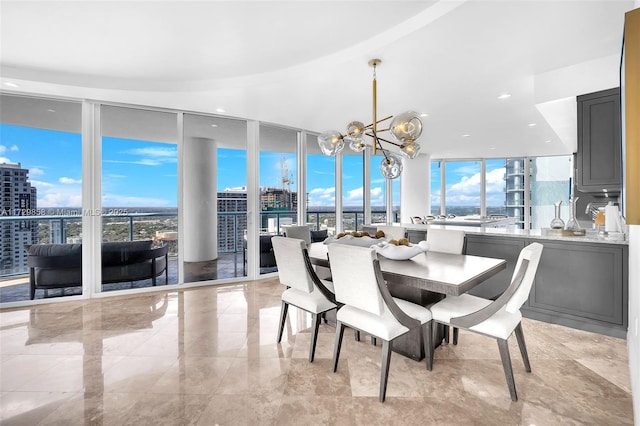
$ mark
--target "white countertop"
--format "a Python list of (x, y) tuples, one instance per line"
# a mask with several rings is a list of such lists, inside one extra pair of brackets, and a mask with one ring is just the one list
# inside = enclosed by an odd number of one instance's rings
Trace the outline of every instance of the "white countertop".
[[(463, 230), (466, 234), (485, 235), (490, 235), (506, 237), (533, 238), (531, 239), (583, 242), (628, 245), (628, 240), (621, 241), (612, 239), (605, 239), (599, 236), (595, 231), (587, 230), (587, 235), (583, 236), (544, 235), (542, 229), (530, 230), (516, 229), (508, 227), (504, 228), (482, 228), (475, 226), (430, 225), (406, 223), (394, 223), (393, 226), (400, 226), (404, 227), (408, 230), (428, 231), (428, 229), (442, 229)], [(376, 226), (379, 224), (372, 224), (371, 226)]]

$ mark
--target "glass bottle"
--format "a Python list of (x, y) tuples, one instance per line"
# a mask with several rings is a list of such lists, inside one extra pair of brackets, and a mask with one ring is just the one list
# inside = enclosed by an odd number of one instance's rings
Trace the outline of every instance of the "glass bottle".
[(551, 229), (564, 229), (565, 224), (563, 220), (562, 220), (560, 216), (561, 214), (561, 207), (562, 201), (558, 201), (554, 203), (555, 207), (555, 218), (551, 221), (550, 226)]
[(577, 219), (576, 218), (576, 207), (577, 201), (580, 197), (575, 197), (570, 200), (570, 217), (565, 226), (565, 230), (576, 231), (580, 231), (581, 228)]

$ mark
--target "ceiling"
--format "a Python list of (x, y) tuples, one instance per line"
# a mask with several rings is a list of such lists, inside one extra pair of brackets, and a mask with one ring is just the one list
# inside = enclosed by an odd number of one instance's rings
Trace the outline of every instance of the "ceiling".
[[(421, 150), (437, 158), (466, 158), (566, 154), (576, 151), (575, 95), (617, 86), (624, 13), (634, 7), (634, 1), (481, 1), (144, 1), (0, 1), (0, 80), (4, 92), (61, 96), (73, 99), (94, 99), (247, 118), (320, 132), (329, 129), (343, 130), (350, 120), (371, 121), (372, 98), (370, 58), (383, 59), (377, 71), (379, 118), (411, 109), (425, 114)], [(509, 99), (497, 99), (502, 93), (510, 93)]]

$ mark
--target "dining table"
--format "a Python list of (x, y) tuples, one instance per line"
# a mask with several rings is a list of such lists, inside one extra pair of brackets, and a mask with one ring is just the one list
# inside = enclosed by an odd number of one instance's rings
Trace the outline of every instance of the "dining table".
[[(465, 254), (452, 254), (427, 250), (407, 260), (392, 260), (378, 254), (378, 258), (383, 275), (392, 296), (397, 297), (427, 307), (447, 296), (458, 296), (467, 292), (491, 277), (506, 269), (507, 265), (506, 260)], [(424, 356), (420, 330), (415, 329), (395, 340), (392, 345), (392, 350), (416, 360), (421, 360)], [(311, 263), (319, 267), (330, 268), (330, 264), (328, 256), (328, 245), (318, 241), (309, 245), (308, 250)], [(435, 342), (441, 343), (444, 331), (442, 327), (436, 327)]]

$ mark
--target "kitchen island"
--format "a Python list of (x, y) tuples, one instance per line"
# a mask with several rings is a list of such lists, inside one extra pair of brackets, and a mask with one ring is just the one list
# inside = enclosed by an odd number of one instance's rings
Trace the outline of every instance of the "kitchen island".
[[(508, 228), (488, 228), (439, 225), (395, 224), (406, 228), (409, 240), (414, 243), (425, 239), (429, 229), (454, 229), (466, 231), (465, 254), (498, 258), (507, 260), (507, 269), (486, 281), (472, 290), (471, 294), (491, 299), (495, 298), (507, 288), (521, 249), (532, 242), (540, 242), (545, 246), (534, 284), (528, 300), (522, 307), (522, 312), (525, 317), (625, 339), (628, 323), (628, 241), (605, 240), (594, 233), (578, 236), (547, 235), (541, 230), (524, 230)], [(367, 231), (375, 230), (376, 224), (364, 226)]]

